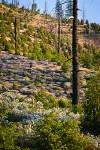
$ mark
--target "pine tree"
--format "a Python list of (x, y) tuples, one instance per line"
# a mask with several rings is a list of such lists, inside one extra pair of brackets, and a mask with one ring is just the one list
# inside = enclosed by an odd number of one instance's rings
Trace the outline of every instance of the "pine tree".
[(60, 1), (58, 0), (56, 2), (56, 4), (55, 11), (57, 19), (58, 19), (58, 58), (60, 54), (61, 43), (61, 39), (60, 36), (61, 32), (60, 27), (60, 19), (64, 18), (63, 17), (63, 14), (62, 5)]
[(4, 0), (2, 0), (2, 4), (5, 5), (8, 3)]
[(32, 8), (32, 12), (35, 13), (36, 13), (37, 5), (34, 1), (34, 0), (33, 1)]
[(57, 19), (60, 15), (61, 20), (63, 18), (63, 14), (62, 5), (60, 1), (61, 0), (57, 0), (56, 2), (55, 11)]
[(65, 15), (66, 17), (73, 16), (73, 1), (71, 0), (66, 0), (66, 6)]

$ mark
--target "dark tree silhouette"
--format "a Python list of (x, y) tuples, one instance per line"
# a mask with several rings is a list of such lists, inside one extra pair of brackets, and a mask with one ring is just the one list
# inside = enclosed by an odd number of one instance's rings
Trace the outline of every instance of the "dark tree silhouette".
[(73, 56), (71, 57), (73, 57), (72, 61), (73, 71), (72, 69), (73, 75), (72, 74), (73, 79), (73, 84), (72, 82), (73, 90), (73, 96), (72, 94), (73, 98), (72, 103), (74, 105), (78, 104), (79, 96), (79, 90), (78, 75), (79, 66), (78, 59), (78, 43), (77, 28), (78, 21), (77, 17), (78, 5), (78, 0), (74, 0), (73, 3), (73, 18), (74, 16), (73, 23), (73, 31), (72, 35), (73, 33), (72, 37), (73, 35), (72, 42), (72, 52)]
[(64, 18), (63, 17), (63, 14), (62, 5), (60, 1), (61, 0), (57, 0), (56, 2), (55, 13), (56, 11), (56, 16), (58, 20), (58, 58), (60, 54), (61, 42), (61, 41), (60, 34), (61, 36), (60, 25), (60, 19)]
[(73, 16), (73, 0), (67, 0), (65, 1), (66, 3), (65, 15), (66, 17)]
[(14, 26), (15, 38), (15, 54), (17, 54), (17, 20), (15, 16)]

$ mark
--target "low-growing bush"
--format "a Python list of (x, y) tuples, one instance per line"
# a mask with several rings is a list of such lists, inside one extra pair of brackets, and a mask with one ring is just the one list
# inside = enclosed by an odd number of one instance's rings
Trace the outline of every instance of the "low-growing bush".
[(18, 84), (15, 82), (14, 82), (12, 87), (14, 90), (18, 90), (19, 88)]
[(84, 115), (83, 126), (83, 130), (86, 134), (88, 132), (95, 135), (100, 135), (100, 73), (99, 73), (94, 77), (92, 77), (90, 81), (88, 83), (88, 87), (87, 87), (88, 89), (86, 93), (86, 95), (87, 99), (84, 104)]
[(16, 136), (17, 138), (16, 125), (14, 123), (10, 123), (5, 125), (1, 123), (0, 124), (0, 149), (3, 150), (21, 150), (19, 146), (17, 146), (17, 139)]
[(57, 107), (57, 100), (51, 95), (46, 92), (47, 91), (41, 90), (43, 91), (39, 91), (35, 96), (35, 100), (38, 101), (42, 102), (45, 109), (52, 108), (53, 107)]
[(19, 102), (24, 102), (26, 100), (24, 99), (26, 98), (22, 97), (20, 99), (19, 97)]
[(96, 150), (95, 144), (94, 146), (93, 143), (87, 139), (84, 135), (80, 133), (79, 122), (79, 121), (72, 120), (70, 119), (63, 122), (56, 117), (58, 116), (54, 113), (52, 113), (47, 115), (35, 126), (34, 131), (35, 134), (32, 136), (30, 142), (31, 140), (30, 147), (31, 145), (32, 149), (39, 150), (90, 150), (90, 146), (91, 148), (91, 150)]
[(64, 62), (61, 67), (62, 71), (66, 73), (68, 73), (70, 70), (70, 64), (68, 62)]
[(66, 108), (67, 104), (67, 100), (62, 99), (61, 98), (58, 102), (59, 107), (62, 108)]

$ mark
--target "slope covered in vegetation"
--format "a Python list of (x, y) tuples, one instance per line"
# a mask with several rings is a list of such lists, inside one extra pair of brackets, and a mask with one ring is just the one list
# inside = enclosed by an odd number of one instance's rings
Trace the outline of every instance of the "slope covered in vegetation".
[[(71, 75), (72, 71), (72, 67), (71, 34), (71, 24), (69, 24), (70, 30), (66, 37), (65, 23), (63, 24), (61, 39), (61, 45), (60, 56), (58, 57), (57, 27), (51, 30), (50, 25), (50, 21), (55, 21), (57, 26), (56, 19), (49, 16), (45, 19), (45, 25), (43, 16), (39, 14), (33, 14), (28, 10), (23, 11), (23, 9), (14, 8), (2, 5), (0, 5), (0, 74), (0, 149), (3, 150), (99, 150), (100, 148), (100, 85), (100, 49), (89, 43), (84, 43), (82, 39), (82, 44), (78, 44), (80, 65), (79, 69), (80, 75), (79, 74), (80, 90), (80, 100), (78, 106), (72, 106), (71, 102), (72, 94), (72, 79)], [(15, 27), (17, 32), (16, 38), (15, 37)], [(79, 26), (83, 32), (83, 26)], [(15, 46), (15, 39), (16, 39), (16, 49)]]
[[(71, 37), (70, 39), (71, 33), (71, 25), (70, 23), (68, 28), (68, 24), (64, 23), (61, 24), (61, 28), (62, 32), (61, 37), (61, 43), (60, 58), (58, 58), (58, 48), (57, 27), (57, 20), (52, 18), (49, 15), (45, 18), (39, 14), (33, 15), (35, 14), (31, 14), (29, 10), (26, 10), (24, 13), (23, 10), (24, 9), (12, 8), (2, 5), (0, 5), (1, 9), (0, 14), (0, 30), (1, 46), (1, 50), (3, 49), (11, 53), (14, 53), (22, 55), (32, 59), (44, 60), (59, 61), (63, 62), (70, 58), (71, 56)], [(79, 44), (80, 62), (81, 63), (85, 66), (90, 68), (95, 65), (96, 62), (100, 62), (98, 56), (99, 58), (99, 50), (91, 44), (82, 42), (83, 46)], [(80, 25), (79, 28), (79, 32), (84, 31), (84, 27), (83, 30)], [(52, 31), (51, 29), (51, 25), (53, 25)], [(84, 41), (88, 39), (87, 38), (82, 40)], [(16, 31), (16, 37), (15, 34), (15, 29)], [(80, 40), (82, 38), (79, 38), (79, 42)], [(15, 20), (16, 22), (16, 27), (15, 24)], [(81, 37), (80, 33), (79, 36)], [(88, 41), (89, 43), (89, 38)]]

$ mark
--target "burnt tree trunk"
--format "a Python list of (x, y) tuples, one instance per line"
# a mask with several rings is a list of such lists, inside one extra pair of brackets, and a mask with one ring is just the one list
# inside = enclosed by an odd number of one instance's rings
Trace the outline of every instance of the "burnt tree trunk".
[(73, 23), (73, 29), (72, 38), (73, 36), (72, 41), (72, 56), (73, 54), (72, 58), (73, 56), (72, 62), (73, 70), (72, 68), (73, 76), (72, 74), (73, 81), (72, 85), (73, 91), (73, 97), (72, 104), (74, 105), (78, 104), (79, 98), (79, 88), (78, 73), (79, 68), (78, 57), (78, 42), (77, 27), (77, 19), (78, 21), (77, 17), (78, 5), (78, 0), (74, 0), (73, 3), (73, 18), (74, 16)]
[(60, 31), (60, 14), (58, 17), (58, 59), (60, 55), (61, 40), (60, 37), (61, 32)]
[(15, 54), (17, 54), (17, 19), (15, 18), (14, 26), (15, 38)]

